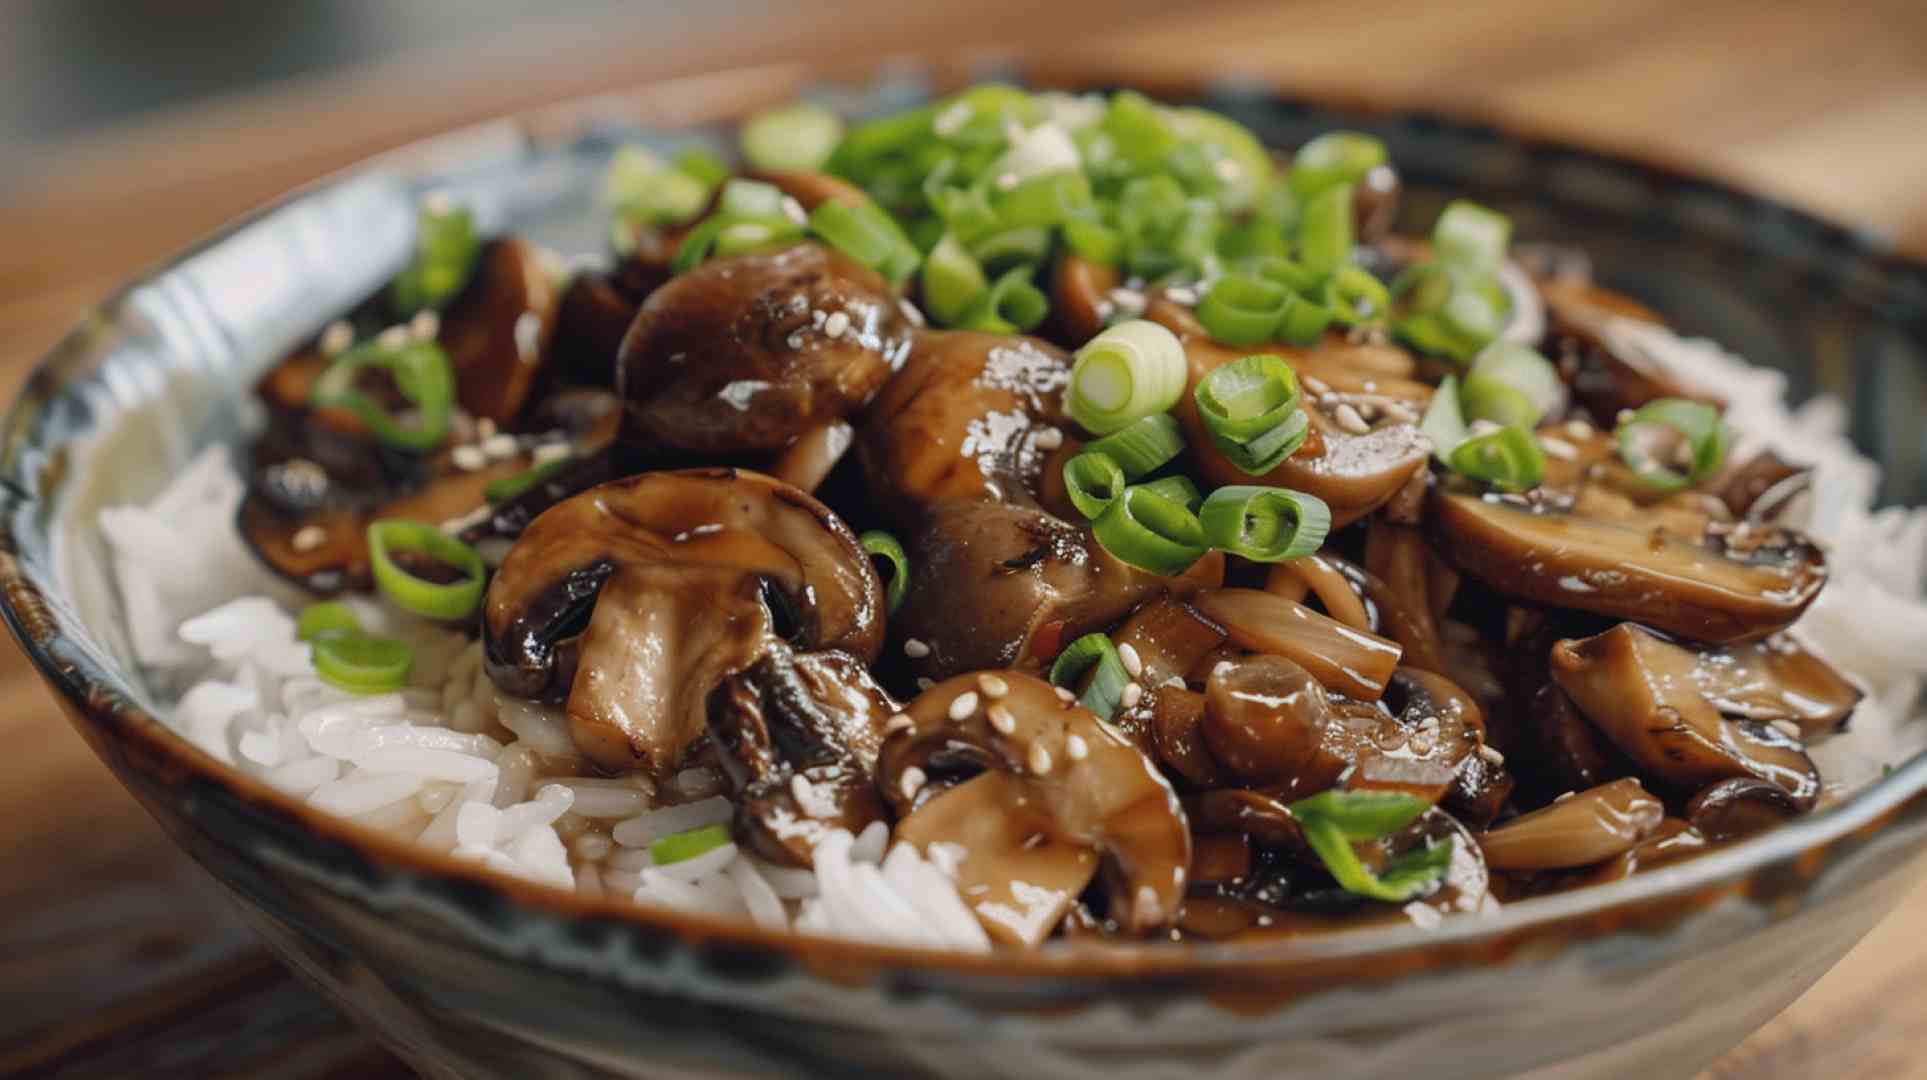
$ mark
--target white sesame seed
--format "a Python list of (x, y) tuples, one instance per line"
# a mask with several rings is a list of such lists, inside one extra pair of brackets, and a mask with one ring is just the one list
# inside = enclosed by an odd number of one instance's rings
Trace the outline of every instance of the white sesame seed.
[(1147, 302), (1143, 293), (1137, 290), (1122, 288), (1114, 288), (1107, 293), (1107, 300), (1111, 303), (1134, 314), (1142, 312), (1146, 306)]
[(905, 769), (901, 775), (899, 785), (899, 789), (902, 795), (906, 799), (914, 798), (928, 780), (925, 773), (920, 767), (912, 766)]
[(353, 344), (354, 334), (352, 326), (346, 320), (336, 320), (328, 325), (321, 335), (318, 343), (319, 351), (325, 356), (333, 356), (347, 349)]
[(424, 309), (416, 314), (408, 324), (408, 333), (415, 341), (427, 341), (435, 339), (439, 333), (440, 323), (438, 313), (432, 309)]
[(1039, 776), (1048, 774), (1052, 770), (1053, 760), (1049, 752), (1041, 742), (1034, 742), (1031, 746), (1028, 756), (1028, 763), (1031, 771)]
[(408, 328), (404, 326), (391, 326), (381, 332), (376, 338), (376, 344), (385, 349), (398, 349), (407, 343), (409, 338)]
[(1315, 396), (1330, 392), (1329, 385), (1316, 377), (1307, 375), (1300, 375), (1299, 380), (1304, 389)]
[(921, 311), (906, 299), (899, 299), (899, 310), (908, 321), (914, 326), (920, 328), (926, 326), (926, 321)]
[(1580, 418), (1566, 422), (1565, 429), (1570, 436), (1580, 439), (1589, 439), (1594, 433), (1594, 427), (1588, 422)]
[(1340, 428), (1352, 434), (1367, 434), (1372, 429), (1355, 406), (1349, 403), (1341, 403), (1334, 410), (1334, 419)]
[(1048, 451), (1057, 449), (1062, 446), (1064, 437), (1062, 431), (1055, 427), (1044, 427), (1039, 430), (1034, 439), (1034, 444), (1040, 449)]
[(1088, 744), (1081, 736), (1073, 734), (1067, 738), (1065, 749), (1068, 758), (1073, 761), (1083, 761), (1088, 757), (1089, 751)]
[(1143, 696), (1143, 687), (1134, 681), (1126, 684), (1121, 694), (1120, 703), (1124, 709), (1136, 708)]
[(1502, 430), (1502, 426), (1493, 421), (1486, 419), (1480, 419), (1472, 422), (1468, 429), (1469, 434), (1473, 436), (1481, 436), (1494, 433)]
[(910, 715), (900, 713), (890, 717), (886, 722), (883, 729), (886, 734), (894, 733), (898, 731), (908, 730), (915, 725)]
[(1062, 702), (1069, 704), (1076, 701), (1075, 695), (1067, 689), (1062, 687), (1054, 687), (1054, 692)]
[(1539, 437), (1539, 442), (1544, 451), (1550, 456), (1569, 461), (1578, 459), (1579, 453), (1577, 448), (1565, 441), (1553, 436), (1546, 435)]
[(1228, 660), (1221, 660), (1215, 664), (1211, 672), (1211, 676), (1221, 676), (1232, 670), (1234, 666), (1232, 662)]
[(826, 320), (822, 331), (828, 338), (835, 339), (841, 337), (850, 327), (851, 320), (846, 312), (840, 310), (830, 314)]
[(290, 545), (296, 553), (308, 553), (322, 546), (326, 539), (326, 531), (319, 526), (310, 524), (299, 529), (290, 539)]
[(1014, 732), (1016, 724), (1014, 715), (1008, 707), (1000, 703), (991, 706), (985, 711), (991, 727), (1002, 734), (1008, 735)]
[(1199, 297), (1196, 291), (1188, 287), (1179, 286), (1166, 289), (1165, 294), (1168, 299), (1175, 303), (1188, 306), (1195, 306), (1199, 301)]
[(485, 416), (475, 420), (475, 429), (477, 437), (481, 439), (487, 439), (497, 434), (498, 428), (494, 420)]
[(977, 684), (985, 697), (992, 699), (1003, 698), (1009, 691), (1009, 686), (1006, 680), (994, 674), (985, 673), (978, 676)]
[(808, 219), (808, 215), (801, 203), (792, 196), (785, 195), (779, 205), (784, 215), (797, 224), (805, 224)]
[(1501, 766), (1505, 764), (1505, 757), (1498, 749), (1480, 743), (1478, 750), (1480, 757), (1492, 765)]
[(921, 659), (929, 656), (931, 651), (928, 645), (919, 639), (915, 638), (907, 638), (903, 644), (903, 651), (905, 655), (913, 659)]
[(455, 447), (451, 452), (451, 461), (459, 469), (466, 471), (477, 471), (486, 467), (488, 463), (487, 456), (480, 447), (472, 444), (465, 444)]
[(506, 433), (498, 433), (483, 440), (479, 447), (488, 458), (495, 460), (504, 460), (514, 456), (520, 451), (515, 437)]
[(453, 200), (447, 192), (439, 190), (426, 192), (422, 197), (420, 204), (422, 209), (433, 215), (440, 216), (452, 213), (455, 208)]
[(927, 691), (934, 688), (935, 684), (934, 680), (928, 677), (919, 676), (916, 681), (916, 685), (920, 691)]
[(573, 453), (572, 447), (566, 442), (551, 442), (538, 445), (532, 452), (532, 461), (534, 465), (539, 466), (545, 465), (571, 457)]
[(1140, 655), (1132, 644), (1126, 643), (1117, 647), (1119, 658), (1127, 674), (1135, 679), (1141, 676), (1143, 672), (1143, 665)]
[(1793, 739), (1801, 739), (1803, 735), (1802, 730), (1798, 724), (1790, 719), (1781, 718), (1771, 721), (1771, 726), (1784, 735)]
[(1555, 798), (1554, 803), (1559, 803), (1571, 798), (1576, 792), (1568, 790)]
[(1634, 414), (1632, 409), (1628, 408), (1622, 408), (1615, 416), (1615, 420), (1617, 424), (1624, 425), (1632, 419)]
[(950, 704), (948, 710), (948, 716), (955, 721), (962, 721), (974, 714), (979, 704), (979, 695), (973, 691), (966, 691), (955, 698)]

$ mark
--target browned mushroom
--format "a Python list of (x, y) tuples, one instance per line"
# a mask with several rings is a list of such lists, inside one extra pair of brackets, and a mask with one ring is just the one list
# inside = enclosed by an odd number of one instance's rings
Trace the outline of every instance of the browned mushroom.
[(1787, 722), (1797, 725), (1804, 740), (1832, 733), (1843, 726), (1864, 695), (1860, 689), (1825, 660), (1805, 647), (1790, 634), (1776, 634), (1761, 641), (1698, 649), (1692, 675), (1694, 684), (1720, 712), (1766, 723)]
[(873, 680), (863, 662), (841, 651), (799, 652), (784, 647), (771, 649), (754, 665), (727, 678), (708, 700), (709, 734), (736, 796), (737, 830), (765, 859), (809, 867), (814, 846), (832, 828), (855, 834), (885, 815), (872, 775), (886, 720), (896, 713), (896, 703)]
[(1439, 548), (1459, 569), (1505, 595), (1534, 603), (1633, 619), (1700, 641), (1727, 642), (1756, 639), (1785, 628), (1803, 613), (1827, 578), (1824, 555), (1800, 535), (1762, 526), (1707, 530), (1703, 536), (1690, 538), (1591, 519), (1564, 510), (1555, 502), (1494, 495), (1481, 496), (1438, 491), (1431, 500), (1429, 519)]
[(811, 242), (782, 249), (713, 259), (671, 280), (648, 297), (620, 345), (615, 381), (625, 403), (624, 441), (646, 452), (733, 455), (773, 453), (833, 421), (850, 417), (863, 407), (908, 357), (912, 330), (888, 284), (873, 271), (839, 252)]
[(1370, 632), (1349, 627), (1325, 615), (1271, 593), (1252, 589), (1226, 588), (1203, 591), (1192, 601), (1201, 613), (1227, 630), (1231, 642), (1250, 651), (1286, 657), (1305, 668), (1330, 690), (1363, 700), (1375, 700), (1381, 695), (1402, 654), (1399, 645)]
[(566, 383), (607, 388), (614, 386), (616, 358), (622, 341), (640, 306), (640, 301), (623, 293), (612, 276), (586, 270), (573, 276), (560, 301), (551, 361), (556, 379)]
[(1051, 283), (1051, 328), (1054, 336), (1070, 348), (1079, 347), (1102, 331), (1108, 317), (1116, 311), (1116, 306), (1110, 295), (1122, 282), (1116, 269), (1094, 263), (1073, 254), (1067, 253), (1059, 257), (1053, 268)]
[(1300, 372), (1311, 433), (1302, 447), (1272, 471), (1255, 480), (1214, 449), (1192, 396), (1199, 382), (1215, 369), (1249, 354), (1250, 350), (1233, 350), (1212, 341), (1189, 310), (1161, 299), (1150, 306), (1148, 316), (1172, 329), (1184, 345), (1190, 369), (1188, 387), (1173, 412), (1184, 426), (1200, 479), (1212, 485), (1263, 483), (1309, 492), (1326, 501), (1332, 512), (1334, 529), (1358, 519), (1392, 499), (1425, 465), (1432, 449), (1417, 427), (1432, 392), (1426, 385), (1390, 375), (1360, 374), (1351, 363), (1314, 360), (1318, 353), (1278, 346), (1265, 348), (1282, 356)]
[[(954, 676), (919, 695), (904, 711), (909, 721), (886, 738), (879, 756), (878, 777), (883, 794), (903, 816), (897, 835), (914, 839), (929, 858), (956, 865), (961, 894), (993, 935), (1015, 936), (1028, 942), (1057, 925), (1069, 903), (1031, 934), (1011, 924), (1001, 898), (982, 896), (973, 884), (1012, 880), (1010, 869), (998, 863), (1014, 850), (1006, 842), (946, 853), (943, 844), (968, 845), (970, 833), (990, 827), (948, 807), (940, 816), (955, 829), (921, 821), (924, 811), (947, 802), (935, 793), (946, 779), (967, 770), (989, 770), (1007, 775), (997, 801), (976, 799), (977, 816), (1028, 815), (1041, 844), (1063, 841), (1098, 853), (1108, 901), (1108, 916), (1128, 933), (1143, 934), (1169, 924), (1177, 915), (1191, 858), (1190, 830), (1176, 796), (1153, 763), (1125, 738), (1042, 680), (1010, 670)], [(1005, 838), (1023, 830), (1004, 825)]]
[(891, 634), (902, 646), (914, 674), (934, 679), (977, 668), (1010, 667), (1039, 672), (1074, 638), (1116, 622), (1144, 600), (1169, 592), (1183, 594), (1218, 583), (1223, 573), (1223, 556), (1211, 552), (1178, 578), (1160, 577), (1127, 565), (1096, 543), (1087, 529), (1075, 526), (1035, 508), (1011, 503), (948, 502), (936, 507), (910, 545), (911, 567), (906, 601), (892, 619)]
[(1401, 663), (1442, 673), (1448, 670), (1437, 628), (1423, 590), (1396, 590), (1377, 574), (1330, 552), (1321, 552), (1274, 566), (1267, 583), (1267, 590), (1297, 600), (1288, 589), (1281, 592), (1280, 585), (1295, 578), (1301, 580), (1307, 592), (1315, 595), (1327, 613), (1350, 626), (1389, 638), (1405, 649)]
[(1655, 781), (1677, 791), (1693, 791), (1725, 779), (1751, 777), (1770, 782), (1784, 789), (1802, 811), (1812, 806), (1820, 793), (1819, 775), (1799, 742), (1768, 725), (1724, 718), (1693, 683), (1694, 653), (1633, 624), (1623, 623), (1595, 637), (1558, 642), (1551, 654), (1551, 674), (1581, 712)]
[(514, 697), (566, 702), (573, 736), (586, 757), (607, 768), (673, 772), (706, 729), (708, 696), (726, 677), (749, 669), (785, 641), (798, 650), (843, 650), (866, 664), (876, 657), (882, 638), (882, 597), (875, 570), (847, 527), (814, 498), (759, 474), (726, 469), (649, 473), (605, 484), (557, 504), (528, 525), (490, 584), (483, 609), (485, 667), (497, 687)]
[(1781, 785), (1750, 777), (1722, 780), (1700, 791), (1686, 805), (1684, 814), (1695, 830), (1709, 840), (1716, 843), (1739, 839), (1756, 834), (1797, 816), (1803, 808)]
[(1718, 398), (1707, 390), (1689, 383), (1668, 368), (1662, 359), (1649, 354), (1636, 339), (1613, 328), (1617, 320), (1663, 326), (1662, 317), (1630, 298), (1581, 279), (1550, 278), (1537, 281), (1549, 315), (1548, 355), (1555, 357), (1576, 399), (1598, 423), (1611, 428), (1622, 410), (1633, 409), (1659, 398), (1684, 397), (1718, 403)]
[(1570, 868), (1600, 863), (1631, 850), (1655, 833), (1665, 813), (1664, 806), (1630, 777), (1563, 797), (1549, 806), (1514, 819), (1478, 836), (1488, 866), (1499, 871), (1532, 871)]
[(919, 334), (905, 368), (879, 394), (860, 425), (858, 450), (872, 499), (901, 526), (912, 526), (928, 508), (947, 501), (1016, 498), (1036, 493), (1046, 459), (1064, 443), (1068, 423), (1061, 400), (1070, 375), (1070, 360), (1060, 349), (1038, 339), (1009, 335), (955, 331)]
[(555, 330), (560, 299), (538, 247), (515, 237), (493, 240), (480, 255), (473, 278), (441, 318), (438, 338), (455, 373), (458, 402), (472, 415), (504, 426), (517, 419), (540, 372)]

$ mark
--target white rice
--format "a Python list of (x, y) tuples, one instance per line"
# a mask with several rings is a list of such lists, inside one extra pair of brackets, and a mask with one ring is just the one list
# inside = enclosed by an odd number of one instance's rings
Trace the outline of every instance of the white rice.
[[(943, 869), (875, 824), (858, 836), (833, 830), (815, 848), (815, 872), (770, 865), (730, 844), (677, 864), (655, 866), (647, 848), (663, 836), (729, 820), (733, 810), (714, 769), (686, 769), (657, 790), (645, 778), (587, 778), (560, 711), (499, 696), (481, 670), (480, 645), (364, 598), (349, 599), (366, 629), (408, 640), (416, 654), (408, 689), (356, 698), (316, 679), (293, 618), (305, 599), (262, 569), (232, 528), (243, 487), (224, 448), (203, 451), (153, 502), (104, 510), (101, 516), (136, 658), (161, 692), (178, 693), (171, 723), (197, 747), (318, 808), (498, 871), (596, 896), (629, 895), (635, 902), (751, 919), (760, 926), (871, 940), (982, 950), (990, 943)], [(1914, 722), (1927, 638), (1927, 509), (1870, 509), (1879, 471), (1844, 439), (1845, 409), (1830, 397), (1787, 411), (1781, 374), (1747, 365), (1709, 342), (1685, 340), (1646, 324), (1619, 320), (1608, 331), (1694, 383), (1718, 388), (1743, 439), (1736, 456), (1766, 446), (1815, 472), (1808, 531), (1829, 550), (1832, 579), (1794, 633), (1863, 682), (1869, 692), (1848, 733), (1815, 746), (1815, 755), (1836, 794), (1862, 786), (1927, 743), (1927, 724)]]

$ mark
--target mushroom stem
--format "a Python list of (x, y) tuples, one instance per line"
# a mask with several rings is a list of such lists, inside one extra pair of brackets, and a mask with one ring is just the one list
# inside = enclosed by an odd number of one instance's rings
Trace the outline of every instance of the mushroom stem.
[(1656, 832), (1665, 813), (1662, 803), (1643, 789), (1635, 779), (1625, 778), (1578, 793), (1478, 835), (1487, 864), (1493, 869), (1515, 871), (1565, 869), (1603, 862), (1632, 850)]
[(1233, 644), (1257, 652), (1283, 656), (1300, 664), (1330, 690), (1364, 700), (1377, 700), (1400, 659), (1403, 650), (1394, 642), (1367, 631), (1354, 629), (1304, 606), (1260, 590), (1229, 588), (1200, 592), (1193, 602), (1200, 612), (1226, 629)]

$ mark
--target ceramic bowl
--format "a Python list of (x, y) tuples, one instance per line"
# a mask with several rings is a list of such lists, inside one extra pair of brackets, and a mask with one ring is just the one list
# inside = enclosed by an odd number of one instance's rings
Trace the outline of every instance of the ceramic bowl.
[[(0, 578), (7, 621), (88, 742), (179, 842), (233, 895), (275, 951), (427, 1076), (795, 1076), (860, 1073), (1022, 1077), (1299, 1076), (1688, 1075), (1783, 1008), (1845, 953), (1901, 896), (1927, 837), (1927, 758), (1909, 761), (1843, 804), (1714, 855), (1592, 890), (1515, 903), (1496, 916), (1243, 947), (1142, 946), (969, 957), (813, 939), (550, 891), (397, 845), (316, 813), (197, 751), (164, 727), (165, 703), (131, 663), (95, 520), (100, 507), (149, 497), (198, 446), (243, 436), (247, 388), (268, 362), (381, 284), (404, 260), (414, 203), (427, 188), (451, 189), (490, 232), (514, 229), (571, 252), (600, 249), (595, 181), (617, 140), (713, 140), (714, 131), (672, 128), (794, 94), (795, 77), (768, 71), (605, 97), (471, 129), (375, 160), (232, 226), (114, 294), (45, 359), (6, 418), (0, 462)], [(1509, 211), (1523, 236), (1586, 247), (1602, 279), (1745, 355), (1788, 372), (1796, 395), (1830, 389), (1855, 406), (1855, 437), (1888, 467), (1885, 498), (1918, 503), (1926, 492), (1917, 423), (1927, 381), (1927, 269), (1889, 254), (1873, 239), (1687, 173), (1419, 112), (1288, 100), (1259, 85), (1152, 87), (1157, 94), (1221, 108), (1280, 146), (1338, 124), (1372, 131), (1388, 141), (1408, 183), (1411, 221), (1428, 221), (1450, 191)], [(820, 88), (859, 112), (899, 106), (931, 92), (933, 75), (896, 65), (887, 76)], [(1064, 72), (1005, 72), (1059, 82)]]

